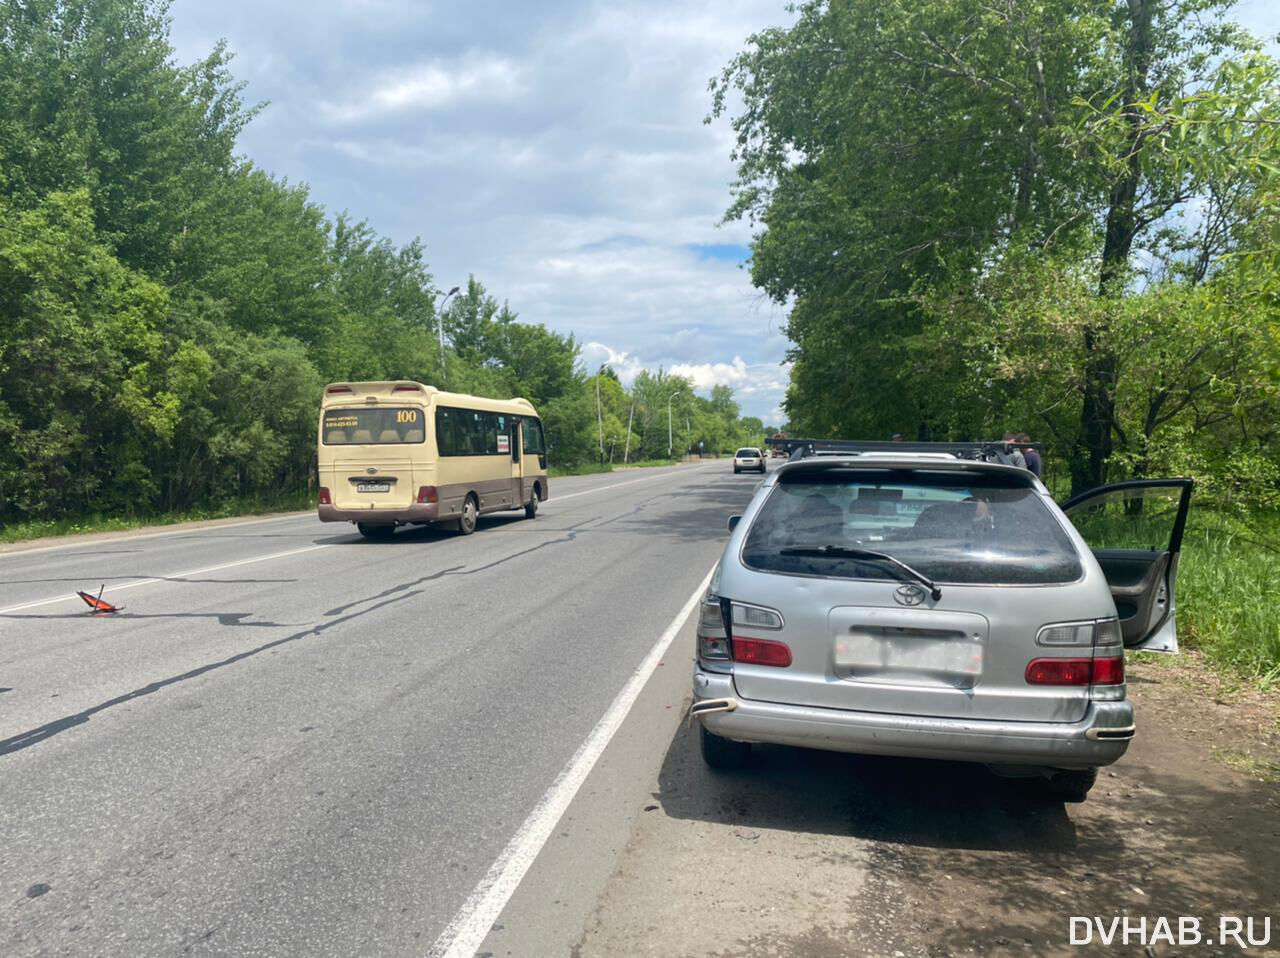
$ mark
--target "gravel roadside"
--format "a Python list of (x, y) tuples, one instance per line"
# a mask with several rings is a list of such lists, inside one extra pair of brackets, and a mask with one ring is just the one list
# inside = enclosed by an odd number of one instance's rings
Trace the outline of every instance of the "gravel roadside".
[(1151, 931), (1158, 917), (1198, 916), (1208, 938), (1224, 915), (1270, 917), (1272, 946), (1249, 949), (1248, 954), (1280, 954), (1280, 705), (1274, 693), (1231, 687), (1192, 653), (1174, 661), (1130, 663), (1130, 692), (1138, 708), (1139, 735), (1122, 762), (1104, 771), (1087, 804), (1066, 806), (1044, 801), (1032, 783), (996, 779), (980, 767), (764, 747), (745, 771), (711, 774), (700, 762), (694, 737), (683, 727), (672, 739), (654, 786), (661, 813), (641, 817), (574, 954), (580, 958), (623, 955), (740, 956), (894, 956), (1110, 954), (1159, 956), (1241, 954), (1240, 948), (1137, 943), (1082, 947), (1069, 944), (1070, 916), (1146, 917)]

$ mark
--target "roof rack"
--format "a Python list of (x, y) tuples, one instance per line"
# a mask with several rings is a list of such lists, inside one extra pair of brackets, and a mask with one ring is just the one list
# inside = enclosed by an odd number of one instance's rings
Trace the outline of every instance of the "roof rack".
[(974, 442), (941, 442), (809, 439), (770, 438), (766, 441), (772, 448), (784, 451), (793, 459), (821, 456), (875, 454), (924, 454), (945, 455), (960, 459), (1013, 465), (1009, 453), (1013, 447), (1040, 449), (1039, 442), (1008, 442), (1001, 440)]

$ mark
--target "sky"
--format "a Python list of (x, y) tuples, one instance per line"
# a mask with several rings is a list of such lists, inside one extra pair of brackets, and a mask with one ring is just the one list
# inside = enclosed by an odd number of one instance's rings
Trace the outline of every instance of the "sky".
[(345, 210), (399, 244), (421, 236), (436, 285), (444, 291), (473, 275), (524, 319), (577, 337), (588, 369), (608, 361), (626, 383), (643, 367), (688, 375), (705, 395), (715, 383), (732, 385), (745, 413), (777, 425), (787, 382), (785, 312), (753, 288), (745, 267), (751, 228), (741, 223), (718, 225), (730, 198), (732, 134), (727, 120), (703, 124), (711, 103), (707, 83), (757, 30), (790, 22), (783, 0), (732, 2), (395, 2), (391, 0), (175, 1), (170, 8), (173, 41), (180, 63), (205, 55), (219, 38), (226, 38), (246, 103), (269, 102), (241, 137), (239, 151), (276, 176), (308, 183), (313, 198), (333, 215)]
[[(716, 384), (732, 385), (745, 413), (778, 425), (787, 382), (785, 312), (752, 287), (745, 267), (751, 230), (745, 223), (719, 224), (730, 199), (732, 134), (727, 119), (703, 124), (711, 102), (707, 84), (755, 31), (791, 22), (783, 0), (593, 2), (589, 0), (434, 2), (427, 0), (173, 0), (171, 37), (180, 62), (193, 61), (226, 38), (246, 103), (269, 103), (242, 136), (239, 149), (259, 166), (292, 182), (305, 182), (331, 215), (345, 210), (399, 244), (420, 236), (437, 286), (444, 291), (474, 275), (525, 320), (577, 336), (588, 369), (608, 361), (626, 383), (641, 369), (659, 367), (691, 378), (703, 394)], [(1235, 17), (1262, 37), (1280, 34), (1280, 1), (1242, 0)]]

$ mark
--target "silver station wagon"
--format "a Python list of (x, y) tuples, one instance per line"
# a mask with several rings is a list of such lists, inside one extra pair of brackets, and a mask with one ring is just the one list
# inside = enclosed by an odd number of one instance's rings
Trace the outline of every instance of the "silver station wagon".
[(985, 763), (1000, 775), (1043, 778), (1060, 799), (1083, 802), (1101, 767), (1121, 758), (1136, 730), (1125, 688), (1124, 649), (1176, 650), (1173, 584), (1193, 483), (1183, 479), (1124, 482), (1088, 492), (1059, 507), (1033, 473), (1011, 464), (995, 445), (811, 443), (763, 482), (743, 516), (730, 518), (731, 535), (700, 611), (691, 713), (699, 724), (702, 756), (713, 769), (740, 765), (754, 743)]

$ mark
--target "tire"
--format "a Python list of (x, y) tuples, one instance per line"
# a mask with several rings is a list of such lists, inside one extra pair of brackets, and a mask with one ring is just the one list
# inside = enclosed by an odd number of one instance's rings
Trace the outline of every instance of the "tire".
[(747, 763), (751, 753), (751, 743), (738, 742), (715, 735), (707, 730), (705, 726), (699, 723), (699, 742), (700, 752), (705, 764), (712, 769), (725, 770), (740, 768)]
[(537, 515), (540, 498), (538, 488), (536, 485), (532, 491), (530, 500), (525, 506), (525, 519), (533, 519)]
[(358, 521), (357, 526), (358, 531), (364, 538), (378, 540), (382, 540), (390, 538), (394, 533), (395, 529), (395, 525), (374, 525)]
[(739, 474), (740, 470), (735, 466), (733, 470), (733, 471), (735, 475)]
[(1097, 767), (1081, 770), (1061, 770), (1054, 773), (1046, 782), (1051, 797), (1067, 803), (1084, 803), (1090, 790), (1096, 782), (1098, 771)]
[(478, 503), (474, 494), (469, 494), (464, 501), (462, 513), (457, 520), (456, 531), (463, 536), (469, 536), (476, 531), (478, 520)]

